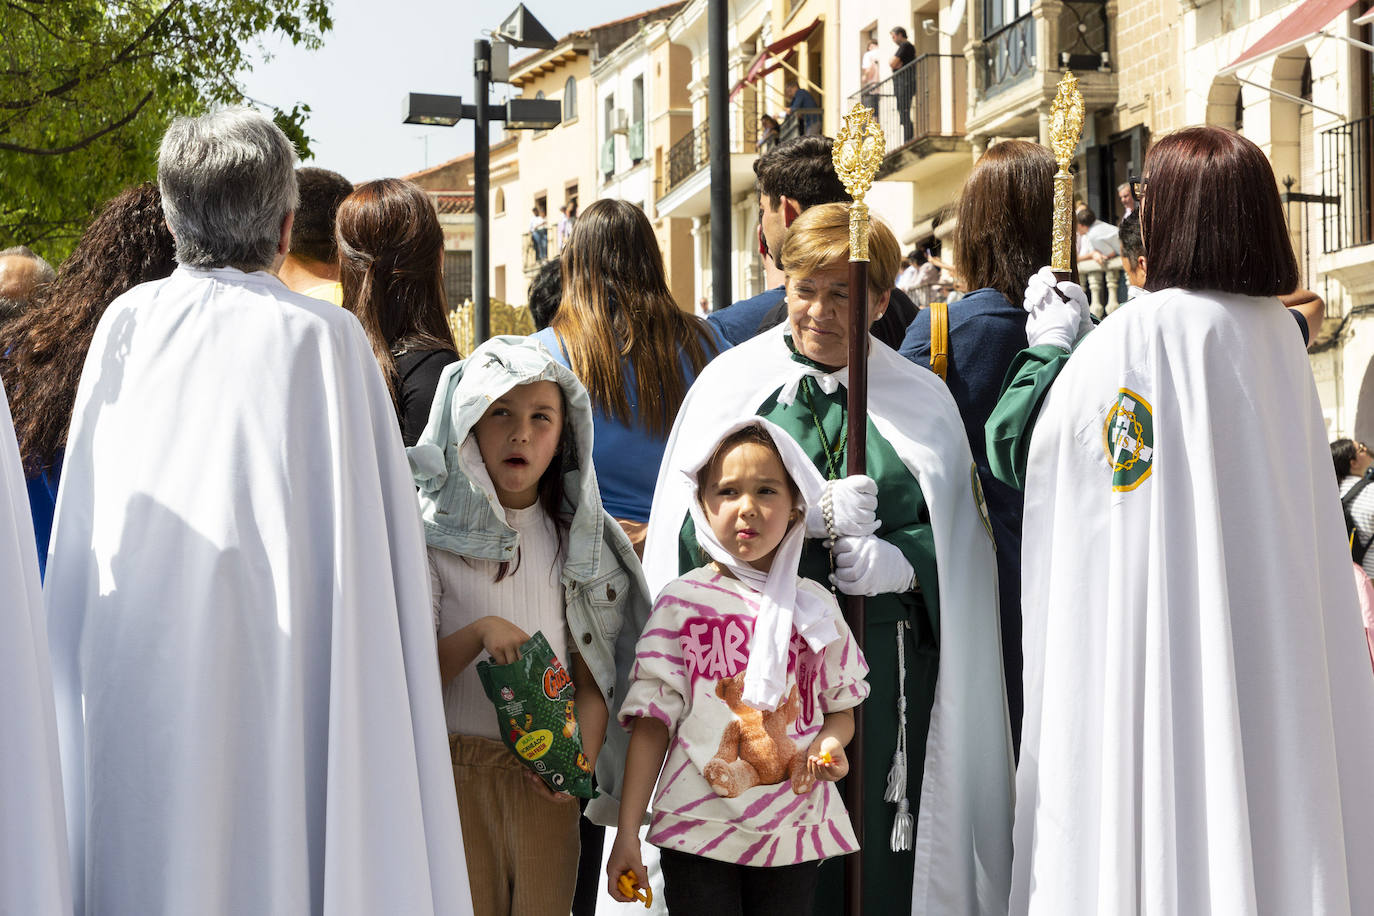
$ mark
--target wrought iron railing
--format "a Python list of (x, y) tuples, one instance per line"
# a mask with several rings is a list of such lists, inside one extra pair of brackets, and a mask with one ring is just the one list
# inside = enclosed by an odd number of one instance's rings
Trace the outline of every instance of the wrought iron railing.
[[(660, 196), (668, 194), (678, 185), (710, 163), (710, 135), (709, 122), (702, 122), (672, 145), (667, 152), (666, 175)], [(761, 136), (758, 104), (752, 97), (729, 105), (729, 118), (732, 125), (727, 149), (729, 153), (753, 154), (759, 152)]]
[(1076, 70), (1104, 70), (1110, 67), (1110, 33), (1105, 0), (1066, 0), (1062, 6), (1058, 22), (1058, 59), (1060, 67)]
[(1323, 252), (1329, 253), (1374, 242), (1374, 115), (1326, 129), (1319, 135), (1321, 148), (1321, 194), (1326, 199), (1323, 204), (1322, 227)]
[(1034, 72), (1036, 47), (1035, 26), (1033, 17), (1028, 13), (984, 37), (982, 52), (982, 93), (984, 97), (993, 95), (1013, 85)]
[[(962, 136), (965, 128), (967, 69), (963, 55), (925, 54), (904, 66), (887, 79), (862, 89), (850, 97), (848, 107), (858, 102), (873, 110), (882, 128), (890, 151), (931, 136)], [(949, 116), (946, 121), (946, 104)]]
[(820, 135), (822, 122), (823, 108), (798, 108), (787, 113), (779, 127), (779, 138), (780, 142), (806, 135)]
[(704, 122), (696, 126), (669, 149), (667, 160), (667, 183), (665, 193), (669, 192), (675, 187), (709, 162), (709, 122)]

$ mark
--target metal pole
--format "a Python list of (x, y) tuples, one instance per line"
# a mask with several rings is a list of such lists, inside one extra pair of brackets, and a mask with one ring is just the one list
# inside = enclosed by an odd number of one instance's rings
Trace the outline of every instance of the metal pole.
[(473, 303), (472, 325), (475, 346), (487, 340), (490, 332), (489, 317), (490, 227), (489, 212), (489, 119), (488, 102), (491, 73), (491, 43), (485, 39), (477, 39), (474, 46), (474, 87), (475, 91), (474, 146), (474, 228)]
[(729, 79), (727, 71), (726, 41), (728, 17), (726, 0), (708, 0), (708, 69), (709, 73), (708, 124), (709, 132), (712, 310), (721, 310), (732, 303), (731, 264), (731, 197), (729, 151), (730, 131), (728, 105)]

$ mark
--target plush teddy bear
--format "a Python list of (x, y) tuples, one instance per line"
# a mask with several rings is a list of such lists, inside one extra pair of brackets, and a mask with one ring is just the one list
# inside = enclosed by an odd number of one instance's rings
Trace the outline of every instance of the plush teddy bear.
[(787, 735), (787, 727), (797, 719), (800, 708), (796, 685), (792, 687), (785, 702), (772, 712), (759, 711), (743, 703), (744, 675), (740, 673), (732, 677), (720, 679), (714, 691), (734, 713), (735, 719), (726, 726), (718, 750), (703, 770), (706, 780), (719, 797), (733, 798), (756, 786), (776, 785), (790, 779), (793, 792), (798, 795), (808, 793), (814, 785), (814, 777), (807, 768), (805, 755)]

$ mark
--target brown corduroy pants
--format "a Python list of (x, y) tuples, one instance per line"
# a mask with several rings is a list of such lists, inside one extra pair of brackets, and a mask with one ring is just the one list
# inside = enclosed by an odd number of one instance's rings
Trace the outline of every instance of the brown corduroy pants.
[(451, 757), (475, 916), (565, 916), (569, 913), (576, 885), (579, 850), (579, 807), (575, 799), (552, 802), (526, 780), (527, 769), (502, 743), (481, 737), (450, 735)]

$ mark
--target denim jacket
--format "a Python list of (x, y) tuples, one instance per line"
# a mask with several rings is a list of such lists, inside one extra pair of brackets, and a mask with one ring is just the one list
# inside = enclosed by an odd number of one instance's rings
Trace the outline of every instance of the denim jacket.
[(587, 815), (598, 823), (615, 826), (629, 736), (616, 722), (620, 703), (627, 689), (637, 641), (653, 604), (637, 557), (621, 526), (603, 510), (592, 460), (592, 410), (587, 392), (570, 370), (558, 364), (542, 346), (524, 337), (497, 336), (476, 349), (468, 359), (448, 365), (441, 375), (424, 433), (408, 452), (428, 544), (463, 556), (499, 561), (515, 557), (519, 534), (505, 522), (505, 513), (490, 485), (472, 474), (466, 462), (476, 449), (462, 447), (491, 402), (517, 385), (552, 380), (562, 388), (566, 404), (565, 436), (571, 434), (575, 449), (564, 475), (565, 508), (572, 516), (562, 573), (566, 620), (573, 640), (601, 690), (610, 715), (605, 742), (597, 761), (595, 774), (600, 795), (588, 805)]

